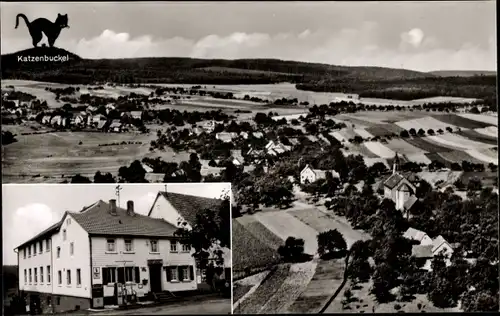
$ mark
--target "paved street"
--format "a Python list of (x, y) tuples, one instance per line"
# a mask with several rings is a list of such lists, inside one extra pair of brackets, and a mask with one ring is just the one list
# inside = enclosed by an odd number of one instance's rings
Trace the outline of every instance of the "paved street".
[(168, 315), (197, 314), (201, 315), (206, 314), (230, 314), (231, 310), (231, 299), (216, 299), (201, 301), (193, 301), (168, 305), (149, 307), (138, 309), (114, 311), (109, 311), (93, 313), (91, 314), (98, 315)]

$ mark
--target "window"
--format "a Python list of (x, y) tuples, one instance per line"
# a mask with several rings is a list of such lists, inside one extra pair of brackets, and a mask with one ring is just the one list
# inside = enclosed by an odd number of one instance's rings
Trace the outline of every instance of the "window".
[(36, 241), (33, 245), (33, 256), (36, 256), (37, 251), (36, 246)]
[(177, 252), (177, 242), (171, 241), (170, 246), (170, 252)]
[(66, 224), (69, 225), (71, 224), (71, 218), (69, 218), (66, 220)]
[(60, 299), (59, 295), (56, 299), (56, 304), (59, 305), (60, 305)]
[(46, 247), (45, 247), (47, 252), (51, 251), (50, 250), (50, 241), (48, 238), (46, 241)]
[(26, 259), (26, 248), (23, 248), (23, 258)]
[(63, 241), (65, 241), (67, 237), (66, 230), (65, 228), (63, 231)]
[(125, 267), (125, 282), (130, 282), (134, 281), (133, 274), (134, 274), (134, 270), (133, 267)]
[(31, 285), (32, 281), (32, 271), (33, 270), (29, 269), (29, 282)]
[(28, 246), (28, 257), (31, 257), (31, 246)]
[(171, 267), (170, 269), (171, 281), (178, 281), (178, 271), (177, 267)]
[(77, 286), (81, 286), (81, 269), (76, 269), (76, 278)]
[(47, 268), (47, 283), (50, 284), (51, 282), (51, 274), (50, 265), (48, 265)]
[(47, 296), (47, 305), (50, 306), (52, 301), (51, 300), (51, 296)]
[(158, 247), (158, 240), (152, 240), (150, 241), (151, 247), (151, 252), (159, 252)]
[(72, 241), (70, 244), (70, 255), (73, 256), (74, 252), (74, 244)]
[(67, 272), (67, 285), (71, 285), (71, 270), (69, 269), (65, 272)]
[(24, 269), (24, 283), (27, 284), (27, 271), (28, 270)]
[(40, 241), (39, 244), (39, 253), (41, 254), (43, 251), (43, 241)]
[(107, 239), (107, 252), (113, 252), (117, 251), (114, 249), (116, 249), (115, 244), (115, 239)]
[(102, 268), (103, 282), (103, 284), (114, 283), (116, 282), (116, 268), (114, 267), (109, 267), (105, 268)]
[(133, 250), (132, 240), (130, 239), (125, 239), (125, 252), (132, 252)]
[(61, 285), (62, 283), (62, 274), (61, 270), (58, 270), (58, 284)]
[(188, 267), (186, 266), (187, 267), (182, 267), (182, 279), (183, 281), (187, 281), (190, 280), (189, 271)]
[(37, 281), (37, 268), (34, 268), (34, 282), (36, 285)]
[(61, 258), (60, 257), (61, 248), (59, 247), (57, 247), (57, 258)]
[(44, 282), (43, 267), (40, 267), (40, 283), (43, 283)]
[(182, 251), (185, 252), (190, 252), (191, 250), (191, 246), (188, 244), (182, 244)]

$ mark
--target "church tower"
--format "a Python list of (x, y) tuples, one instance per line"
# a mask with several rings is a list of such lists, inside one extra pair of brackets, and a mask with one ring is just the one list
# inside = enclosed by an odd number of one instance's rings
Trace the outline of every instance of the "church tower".
[(399, 157), (397, 151), (396, 153), (393, 164), (393, 174), (396, 174), (400, 169), (400, 162)]

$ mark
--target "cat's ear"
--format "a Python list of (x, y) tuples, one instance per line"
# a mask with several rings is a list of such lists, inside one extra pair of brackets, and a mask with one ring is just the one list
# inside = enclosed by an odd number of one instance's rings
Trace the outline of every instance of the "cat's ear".
[(67, 14), (63, 15), (66, 17), (69, 15)]
[(62, 14), (58, 13), (58, 17), (61, 17), (61, 15)]

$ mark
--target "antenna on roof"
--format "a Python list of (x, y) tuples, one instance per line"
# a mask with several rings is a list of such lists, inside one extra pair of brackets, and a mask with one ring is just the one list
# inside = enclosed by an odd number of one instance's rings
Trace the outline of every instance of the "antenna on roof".
[(169, 192), (167, 190), (167, 183), (166, 185), (165, 183), (164, 188), (165, 193)]
[(122, 189), (123, 188), (119, 185), (117, 185), (115, 189), (115, 194), (117, 197), (118, 207), (122, 207), (120, 205), (120, 192)]

